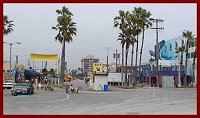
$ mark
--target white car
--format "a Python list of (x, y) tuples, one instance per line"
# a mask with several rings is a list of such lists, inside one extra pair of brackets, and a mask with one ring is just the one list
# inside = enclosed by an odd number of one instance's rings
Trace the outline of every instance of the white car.
[(7, 80), (3, 83), (3, 87), (4, 89), (7, 88), (12, 88), (13, 86), (14, 81), (12, 80)]

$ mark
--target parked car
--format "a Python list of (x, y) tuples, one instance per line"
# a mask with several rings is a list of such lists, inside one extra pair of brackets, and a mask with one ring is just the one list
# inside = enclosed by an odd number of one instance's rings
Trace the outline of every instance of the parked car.
[(14, 83), (12, 88), (11, 91), (12, 95), (16, 96), (16, 95), (20, 93), (24, 93), (33, 94), (34, 92), (34, 87), (32, 83), (30, 82), (16, 82), (18, 83)]
[(13, 86), (14, 81), (12, 80), (7, 80), (5, 81), (4, 81), (3, 85), (3, 89), (7, 88), (8, 90), (10, 87), (10, 90)]

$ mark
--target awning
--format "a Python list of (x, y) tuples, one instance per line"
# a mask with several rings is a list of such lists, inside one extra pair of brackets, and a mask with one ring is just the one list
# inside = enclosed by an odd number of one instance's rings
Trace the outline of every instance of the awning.
[(30, 58), (32, 61), (44, 61), (57, 62), (58, 60), (58, 54), (41, 54), (31, 53)]
[(11, 72), (14, 74), (18, 73), (19, 74), (24, 74), (24, 73), (16, 69), (12, 69)]
[(30, 70), (26, 70), (25, 69), (24, 74), (34, 76), (40, 75), (40, 73)]

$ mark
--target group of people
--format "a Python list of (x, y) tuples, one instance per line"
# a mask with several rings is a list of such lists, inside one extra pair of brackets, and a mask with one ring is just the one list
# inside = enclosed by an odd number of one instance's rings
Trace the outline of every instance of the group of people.
[(42, 79), (37, 86), (37, 90), (38, 89), (40, 88), (46, 90), (44, 91), (49, 90), (53, 91), (54, 89), (54, 87), (50, 85), (50, 79), (49, 78), (45, 76), (43, 79), (42, 77)]

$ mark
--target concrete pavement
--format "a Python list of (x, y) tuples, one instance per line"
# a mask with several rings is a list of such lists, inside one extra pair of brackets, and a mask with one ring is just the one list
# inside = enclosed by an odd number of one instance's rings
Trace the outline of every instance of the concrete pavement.
[(53, 91), (35, 90), (35, 94), (29, 95), (25, 95), (11, 96), (10, 90), (4, 90), (3, 101), (4, 99), (3, 109), (3, 113), (6, 114), (58, 114), (56, 115), (62, 114), (66, 115), (73, 114), (132, 114), (136, 115), (145, 114), (193, 114), (193, 115), (197, 114), (197, 103), (196, 88), (150, 88), (128, 89), (126, 90), (114, 87), (109, 87), (110, 91), (106, 92), (87, 91), (87, 88), (85, 88), (82, 81), (78, 80), (78, 82), (73, 84), (82, 86), (82, 90), (77, 94), (70, 94), (69, 100), (66, 100), (65, 91), (66, 90), (58, 88)]

